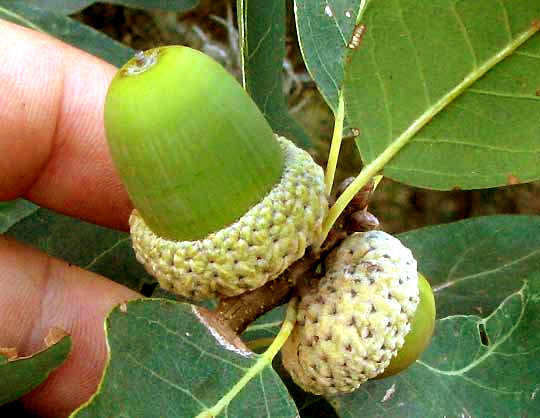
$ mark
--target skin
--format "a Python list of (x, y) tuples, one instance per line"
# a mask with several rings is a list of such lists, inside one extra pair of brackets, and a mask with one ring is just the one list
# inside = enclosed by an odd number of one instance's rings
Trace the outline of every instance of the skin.
[[(0, 159), (0, 200), (24, 197), (42, 206), (101, 225), (125, 230), (132, 206), (124, 189), (112, 166), (105, 141), (102, 110), (107, 87), (116, 70), (113, 66), (50, 37), (0, 20), (0, 143), (0, 155), (11, 157)], [(66, 363), (36, 390), (22, 399), (24, 406), (40, 416), (63, 417), (86, 400), (97, 388), (106, 359), (106, 347), (103, 326), (104, 317), (115, 304), (141, 296), (114, 282), (56, 259), (7, 237), (0, 237), (0, 347), (17, 347), (19, 355), (28, 355), (44, 347), (43, 340), (51, 326), (61, 327), (73, 336), (73, 350)]]

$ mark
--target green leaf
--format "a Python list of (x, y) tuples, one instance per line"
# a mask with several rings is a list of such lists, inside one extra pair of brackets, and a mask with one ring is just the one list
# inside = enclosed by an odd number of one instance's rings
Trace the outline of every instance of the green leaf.
[[(251, 350), (258, 353), (264, 352), (270, 345), (280, 330), (286, 314), (286, 305), (282, 305), (274, 309), (260, 317), (245, 330), (241, 337)], [(302, 418), (335, 418), (336, 415), (332, 407), (323, 397), (317, 396), (304, 392), (293, 382), (288, 373), (282, 365), (280, 355), (274, 359), (273, 365), (275, 369), (279, 374), (284, 382), (293, 398)]]
[(473, 2), (398, 0), (369, 3), (361, 20), (366, 29), (361, 45), (350, 57), (350, 63), (346, 68), (344, 92), (348, 122), (360, 132), (357, 144), (363, 159), (375, 171), (383, 170), (384, 175), (407, 184), (434, 189), (447, 190), (457, 187), (466, 189), (494, 187), (511, 183), (532, 181), (540, 178), (540, 118), (540, 99), (538, 92), (540, 79), (540, 2), (478, 0)]
[(112, 279), (133, 289), (140, 292), (146, 283), (154, 283), (155, 279), (149, 276), (137, 261), (131, 247), (131, 240), (127, 233), (109, 229), (91, 224), (44, 209), (39, 209), (34, 211), (29, 215), (15, 223), (7, 230), (6, 234), (28, 244), (34, 245), (50, 255)]
[[(27, 0), (27, 3), (31, 3), (40, 8), (52, 11), (56, 13), (67, 15), (77, 12), (81, 10), (94, 3), (94, 0), (73, 0), (69, 1), (61, 0)], [(5, 1), (0, 0), (0, 5)]]
[(489, 316), (482, 318), (475, 316), (451, 316), (437, 321), (436, 330), (430, 347), (418, 362), (404, 372), (388, 379), (367, 382), (357, 391), (351, 394), (329, 399), (336, 409), (340, 417), (357, 417), (357, 411), (361, 409), (363, 415), (371, 417), (496, 417), (540, 416), (540, 403), (536, 398), (539, 389), (540, 359), (540, 274), (539, 270), (526, 276), (522, 287), (510, 296)]
[(497, 216), (476, 218), (445, 225), (440, 225), (409, 232), (399, 236), (400, 240), (412, 250), (418, 262), (418, 268), (426, 277), (432, 286), (436, 300), (438, 317), (443, 318), (449, 315), (466, 314), (488, 315), (509, 295), (522, 287), (524, 278), (531, 272), (537, 271), (540, 265), (540, 216), (527, 216), (503, 215)]
[(198, 416), (229, 395), (230, 402), (219, 416), (251, 418), (270, 417), (296, 417), (298, 413), (286, 389), (278, 376), (268, 364), (232, 397), (229, 391), (251, 369), (265, 360), (260, 356), (240, 349), (225, 341), (214, 329), (208, 327), (197, 309), (191, 305), (160, 299), (147, 299), (130, 302), (113, 310), (106, 321), (110, 359), (104, 378), (96, 395), (74, 415), (78, 417), (134, 417), (155, 416), (157, 410), (162, 417), (191, 417)]
[[(439, 225), (408, 232), (397, 237), (412, 250), (418, 262), (418, 269), (428, 278), (434, 289), (438, 318), (446, 318), (437, 322), (434, 341), (421, 360), (433, 366), (431, 358), (451, 364), (466, 363), (482, 347), (476, 322), (491, 314), (493, 318), (484, 325), (491, 345), (502, 334), (492, 327), (509, 311), (498, 306), (510, 306), (508, 301), (522, 297), (528, 277), (528, 288), (536, 290), (528, 296), (531, 301), (536, 297), (540, 302), (540, 216), (503, 215), (476, 218), (445, 225)], [(328, 398), (342, 417), (356, 417), (357, 411), (361, 409), (366, 416), (462, 416), (450, 409), (429, 411), (431, 407), (437, 408), (441, 400), (432, 396), (425, 388), (453, 385), (455, 377), (434, 373), (416, 365), (396, 377), (367, 383), (351, 395), (337, 398)], [(283, 318), (283, 308), (278, 308), (258, 319), (242, 336), (253, 349), (262, 350), (278, 332)], [(532, 352), (527, 360), (531, 365), (531, 373), (521, 362), (521, 357), (511, 355), (499, 357), (494, 355), (480, 368), (475, 368), (474, 373), (488, 373), (492, 369), (498, 369), (494, 362), (501, 361), (501, 375), (510, 373), (515, 381), (530, 379), (539, 367), (539, 357)], [(494, 393), (499, 389), (489, 384), (487, 393), (472, 391), (470, 397), (464, 389), (451, 402), (467, 405), (477, 399), (486, 399), (486, 404), (493, 409), (491, 413), (475, 414), (469, 416), (520, 416), (493, 413), (498, 409)], [(521, 319), (520, 334), (511, 338), (522, 338), (526, 344), (529, 331), (532, 336), (539, 335), (538, 308), (529, 304), (530, 311)], [(302, 392), (291, 384), (291, 392), (303, 417), (315, 417), (312, 411), (319, 407), (317, 399)], [(395, 382), (400, 401), (392, 403), (380, 402)], [(459, 332), (462, 318), (472, 334), (457, 335), (442, 326), (452, 323)], [(536, 387), (521, 387), (514, 383), (522, 393), (511, 395), (505, 400), (531, 396)], [(539, 350), (540, 340), (530, 341), (529, 346)], [(516, 315), (508, 318), (508, 324), (516, 324)], [(453, 349), (453, 357), (445, 356), (449, 347)], [(442, 396), (447, 400), (448, 394), (441, 390)], [(286, 372), (279, 370), (286, 380)]]
[(244, 87), (263, 113), (275, 132), (292, 140), (302, 147), (309, 147), (311, 142), (304, 130), (291, 115), (288, 110), (283, 89), (283, 61), (285, 54), (285, 29), (286, 13), (285, 0), (238, 0), (237, 4), (239, 23)]
[(267, 348), (278, 333), (285, 318), (286, 310), (286, 304), (273, 309), (249, 325), (242, 335), (242, 339), (246, 342), (250, 349), (258, 353), (262, 352)]
[[(195, 8), (198, 4), (200, 0), (114, 0), (104, 2), (136, 8), (147, 9), (156, 9), (168, 11), (186, 11)], [(73, 0), (69, 1), (61, 0), (27, 0), (27, 3), (31, 3), (39, 8), (51, 11), (60, 14), (68, 15), (79, 11), (94, 3), (94, 0)], [(0, 5), (7, 1), (0, 0)]]
[(360, 6), (361, 0), (295, 0), (295, 13), (299, 44), (307, 68), (322, 95), (336, 115), (338, 107), (338, 100), (344, 77), (344, 62)]
[(0, 233), (6, 232), (10, 227), (31, 214), (39, 209), (39, 207), (23, 199), (18, 199), (12, 201), (0, 202)]
[(107, 2), (135, 8), (148, 9), (156, 9), (168, 11), (184, 11), (195, 8), (199, 4), (199, 0), (113, 0)]
[(22, 357), (9, 360), (0, 354), (0, 405), (10, 402), (20, 397), (29, 392), (40, 384), (45, 381), (49, 374), (60, 366), (70, 353), (72, 343), (70, 336), (63, 336), (62, 338), (47, 348), (32, 355), (27, 357)]
[(19, 1), (2, 0), (0, 3), (0, 17), (26, 27), (49, 34), (67, 43), (84, 50), (109, 62), (116, 66), (120, 66), (126, 62), (133, 54), (133, 50), (124, 46), (103, 34), (87, 26), (61, 14), (42, 9), (30, 3)]
[[(436, 300), (438, 318), (443, 318), (450, 315), (467, 314), (489, 315), (506, 297), (522, 288), (525, 276), (540, 267), (540, 217), (523, 215), (499, 215), (493, 216), (479, 217), (448, 224), (432, 226), (399, 234), (398, 237), (403, 244), (411, 249), (418, 263), (418, 270), (424, 274), (432, 286)], [(279, 307), (261, 317), (246, 329), (242, 338), (255, 347), (261, 347), (277, 334), (284, 316), (284, 307)]]

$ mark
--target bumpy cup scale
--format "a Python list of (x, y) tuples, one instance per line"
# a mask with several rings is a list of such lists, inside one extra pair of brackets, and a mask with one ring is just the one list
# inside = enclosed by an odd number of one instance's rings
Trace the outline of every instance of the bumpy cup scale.
[(276, 277), (305, 251), (319, 237), (328, 206), (324, 188), (323, 171), (308, 154), (287, 140), (276, 136), (255, 104), (234, 78), (210, 57), (188, 47), (161, 47), (141, 53), (121, 68), (110, 86), (105, 105), (105, 127), (111, 155), (135, 207), (130, 220), (131, 234), (137, 258), (164, 288), (196, 300), (218, 295), (232, 296), (260, 286)]
[(419, 293), (419, 303), (411, 323), (411, 329), (405, 337), (404, 345), (392, 359), (382, 374), (375, 377), (378, 378), (383, 378), (391, 376), (400, 372), (408, 367), (416, 361), (429, 345), (435, 327), (436, 311), (434, 296), (430, 284), (422, 274), (418, 273)]
[(194, 298), (203, 298), (217, 293), (230, 297), (261, 286), (267, 281), (276, 277), (292, 263), (303, 255), (307, 246), (315, 241), (320, 234), (327, 207), (321, 170), (313, 161), (309, 155), (285, 139), (279, 138), (285, 154), (285, 168), (281, 181), (267, 195), (236, 222), (197, 241), (173, 241), (161, 238), (150, 230), (136, 211), (131, 215), (130, 222), (133, 245), (139, 261), (145, 265), (149, 273), (157, 277), (164, 288)]
[(366, 381), (382, 373), (402, 346), (419, 301), (418, 279), (416, 262), (410, 250), (403, 246), (398, 239), (382, 231), (370, 231), (351, 235), (330, 255), (326, 263), (326, 273), (316, 288), (302, 297), (299, 305), (297, 323), (291, 335), (282, 349), (283, 363), (295, 382), (305, 390), (317, 394), (333, 394), (353, 391)]

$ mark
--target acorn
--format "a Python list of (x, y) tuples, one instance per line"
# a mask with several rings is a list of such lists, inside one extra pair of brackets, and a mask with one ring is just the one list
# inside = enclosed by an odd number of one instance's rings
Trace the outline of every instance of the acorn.
[[(382, 374), (397, 354), (402, 350), (419, 305), (419, 292), (417, 264), (411, 252), (396, 238), (382, 231), (369, 231), (353, 234), (345, 239), (338, 248), (333, 251), (326, 261), (326, 273), (315, 288), (303, 295), (299, 304), (296, 325), (282, 349), (282, 361), (295, 382), (306, 391), (321, 395), (330, 395), (354, 391), (363, 383)], [(401, 361), (396, 369), (405, 365)]]
[(392, 376), (404, 370), (416, 361), (429, 345), (434, 331), (436, 314), (435, 302), (433, 292), (429, 283), (423, 275), (418, 272), (419, 302), (416, 311), (411, 323), (411, 328), (409, 332), (405, 337), (404, 345), (392, 359), (390, 363), (380, 375), (375, 378), (383, 378)]
[(285, 138), (276, 136), (256, 105), (234, 78), (217, 62), (200, 52), (184, 46), (166, 46), (138, 53), (118, 71), (109, 88), (105, 105), (105, 128), (110, 151), (115, 165), (135, 208), (130, 218), (130, 230), (136, 257), (164, 288), (192, 299), (202, 299), (214, 296), (233, 296), (258, 287), (275, 278), (293, 262), (303, 256), (306, 248), (317, 241), (328, 206), (322, 168), (304, 151)]

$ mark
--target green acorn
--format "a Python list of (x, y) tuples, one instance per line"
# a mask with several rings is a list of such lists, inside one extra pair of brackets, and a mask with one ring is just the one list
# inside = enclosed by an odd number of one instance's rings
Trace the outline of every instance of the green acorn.
[(405, 337), (403, 346), (392, 359), (390, 363), (380, 375), (375, 378), (382, 378), (389, 377), (402, 371), (415, 362), (426, 349), (430, 342), (435, 326), (436, 310), (433, 292), (429, 283), (423, 275), (418, 272), (419, 303), (411, 323), (411, 328), (409, 332)]
[(131, 234), (137, 258), (164, 288), (190, 298), (201, 299), (216, 295), (232, 296), (256, 288), (273, 279), (304, 254), (306, 247), (314, 243), (321, 232), (322, 221), (328, 210), (322, 170), (308, 154), (284, 138), (277, 137), (255, 104), (233, 77), (210, 57), (188, 47), (170, 46), (140, 52), (120, 69), (110, 85), (105, 104), (105, 127), (110, 150), (116, 167), (135, 207), (130, 220)]
[[(410, 250), (403, 246), (399, 240), (380, 230), (351, 234), (326, 260), (326, 273), (316, 287), (302, 297), (299, 305), (296, 325), (282, 349), (283, 364), (297, 384), (305, 390), (317, 394), (335, 394), (354, 391), (365, 381), (385, 374), (389, 375), (407, 367), (426, 347), (433, 330), (434, 312), (433, 298), (427, 281), (420, 286), (414, 258)], [(413, 329), (412, 337), (407, 339), (411, 329), (411, 322)]]

